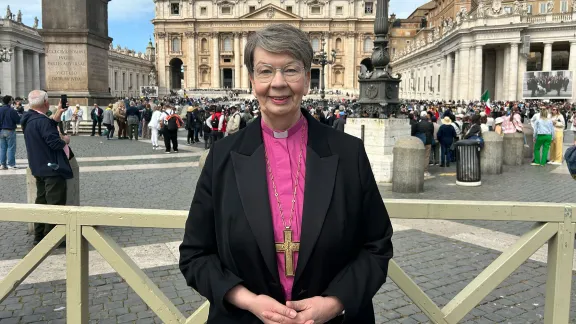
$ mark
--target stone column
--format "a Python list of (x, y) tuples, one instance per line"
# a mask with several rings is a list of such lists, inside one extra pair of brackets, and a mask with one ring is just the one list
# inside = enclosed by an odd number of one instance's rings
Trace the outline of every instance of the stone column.
[(24, 94), (25, 90), (24, 91), (25, 85), (24, 60), (24, 56), (23, 49), (15, 46), (14, 51), (15, 53), (14, 57), (16, 64), (16, 91), (15, 96), (25, 97), (28, 94)]
[(240, 88), (241, 84), (241, 65), (240, 52), (241, 54), (240, 45), (240, 34), (238, 33), (234, 33), (234, 62), (235, 66), (234, 73), (234, 84), (233, 88)]
[(574, 102), (576, 101), (576, 81), (575, 83), (576, 77), (576, 41), (572, 41), (570, 42), (569, 63), (569, 70), (572, 71), (572, 92), (573, 96), (571, 101)]
[(444, 56), (440, 61), (440, 71), (439, 69), (438, 73), (440, 76), (440, 83), (438, 91), (439, 92), (440, 100), (446, 100), (446, 73), (443, 71), (446, 71), (447, 67), (447, 61)]
[(543, 57), (542, 66), (542, 71), (551, 71), (552, 65), (551, 67), (552, 61), (552, 42), (545, 42), (544, 45)]
[(464, 47), (460, 49), (459, 60), (460, 61), (459, 66), (459, 89), (458, 94), (459, 92), (460, 99), (469, 100), (468, 89), (469, 78), (468, 71), (469, 71), (468, 66), (470, 58), (470, 52), (468, 47)]
[(513, 101), (517, 100), (516, 93), (517, 95), (518, 75), (518, 43), (511, 43), (510, 46), (509, 70), (509, 100), (513, 100)]
[(508, 90), (509, 88), (509, 74), (510, 54), (509, 47), (505, 47), (503, 51), (504, 52), (503, 69), (503, 82), (502, 86), (503, 92), (502, 99), (504, 100), (508, 100), (509, 94)]
[[(242, 61), (242, 66), (241, 85), (242, 89), (249, 89), (249, 75), (248, 70), (246, 66)], [(241, 51), (242, 55), (242, 59), (244, 59), (244, 50), (246, 46), (247, 42), (248, 33), (246, 32), (242, 32), (242, 46)]]
[(452, 80), (453, 74), (452, 76), (453, 62), (452, 55), (453, 54), (449, 53), (446, 56), (446, 66), (445, 87), (444, 85), (445, 91), (445, 100), (451, 100), (452, 98)]
[(344, 88), (351, 91), (354, 87), (355, 69), (356, 71), (355, 64), (355, 52), (356, 34), (353, 32), (348, 32), (347, 37), (348, 43), (346, 47), (346, 58), (345, 73), (346, 77), (345, 79)]
[(462, 99), (460, 96), (460, 90), (459, 92), (460, 82), (460, 51), (459, 49), (455, 51), (454, 67), (454, 71), (453, 92), (453, 99), (457, 101), (457, 100)]
[[(477, 45), (475, 49), (475, 53), (474, 68), (475, 68), (474, 75), (474, 86), (473, 99), (480, 99), (482, 94), (482, 86), (483, 80), (482, 76), (483, 68), (483, 50), (482, 45)], [(494, 94), (491, 95), (494, 96)]]
[(221, 87), (220, 80), (220, 69), (219, 62), (220, 64), (219, 42), (219, 33), (216, 32), (212, 34), (212, 42), (213, 48), (212, 53), (213, 57), (212, 76), (212, 81), (211, 88), (219, 88)]
[(187, 54), (189, 59), (188, 62), (188, 70), (187, 68), (188, 76), (188, 82), (187, 86), (194, 89), (198, 88), (196, 80), (198, 69), (197, 70), (198, 65), (196, 62), (196, 53), (198, 49), (196, 47), (196, 32), (188, 32), (184, 34), (187, 36), (188, 40), (189, 49)]
[(465, 77), (469, 78), (468, 85), (468, 99), (473, 100), (477, 100), (480, 98), (476, 96), (474, 91), (475, 83), (474, 77), (475, 73), (475, 62), (476, 58), (475, 47), (473, 46), (469, 48), (469, 63), (467, 69), (467, 74)]
[(518, 71), (517, 77), (518, 79), (516, 99), (521, 100), (523, 97), (523, 92), (524, 74), (527, 70), (527, 58), (524, 54), (518, 56)]

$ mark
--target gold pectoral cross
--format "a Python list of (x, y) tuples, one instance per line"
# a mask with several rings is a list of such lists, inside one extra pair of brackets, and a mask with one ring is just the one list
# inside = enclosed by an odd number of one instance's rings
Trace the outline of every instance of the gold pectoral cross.
[(285, 260), (285, 275), (289, 277), (290, 276), (294, 276), (294, 262), (293, 253), (299, 251), (300, 246), (300, 242), (292, 242), (292, 230), (286, 228), (283, 233), (284, 233), (284, 242), (279, 243), (275, 243), (276, 252), (283, 252)]

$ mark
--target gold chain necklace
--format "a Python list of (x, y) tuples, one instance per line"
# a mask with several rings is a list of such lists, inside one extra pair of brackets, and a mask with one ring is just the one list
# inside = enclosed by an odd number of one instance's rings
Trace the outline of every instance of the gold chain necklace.
[(282, 205), (279, 199), (279, 196), (275, 182), (274, 176), (272, 172), (267, 152), (265, 152), (266, 164), (269, 172), (274, 193), (280, 213), (283, 225), (286, 229), (290, 229), (292, 224), (293, 214), (294, 216), (296, 198), (299, 181), (299, 177), (301, 170), (301, 164), (303, 156), (304, 138), (306, 132), (306, 128), (304, 123), (301, 128), (301, 139), (299, 156), (298, 161), (296, 178), (291, 205), (291, 209), (289, 221), (288, 225), (286, 224), (283, 210)]
[(288, 225), (286, 224), (284, 214), (275, 183), (274, 177), (271, 168), (267, 152), (265, 151), (266, 164), (269, 172), (274, 193), (280, 213), (283, 227), (285, 228), (283, 232), (284, 240), (283, 242), (275, 243), (276, 252), (283, 252), (285, 261), (285, 274), (288, 278), (294, 276), (294, 252), (298, 252), (300, 248), (300, 241), (292, 241), (292, 231), (291, 229), (293, 217), (295, 213), (295, 206), (302, 160), (303, 156), (304, 142), (304, 137), (306, 134), (305, 122), (301, 128), (301, 139), (296, 178), (292, 199), (290, 216)]

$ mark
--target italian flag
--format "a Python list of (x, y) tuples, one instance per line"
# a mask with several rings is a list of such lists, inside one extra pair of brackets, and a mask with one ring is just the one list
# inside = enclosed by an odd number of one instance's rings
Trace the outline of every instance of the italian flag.
[(491, 111), (490, 98), (490, 94), (488, 90), (485, 90), (481, 97), (481, 102), (482, 100), (485, 104), (485, 111), (486, 115), (490, 115)]

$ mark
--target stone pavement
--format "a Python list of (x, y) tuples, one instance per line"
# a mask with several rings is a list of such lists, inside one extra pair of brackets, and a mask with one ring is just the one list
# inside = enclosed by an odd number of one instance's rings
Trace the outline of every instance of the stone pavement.
[[(119, 165), (125, 166), (123, 171), (93, 171), (81, 172), (81, 205), (140, 208), (188, 210), (200, 169), (192, 166), (173, 167), (175, 163), (194, 163), (198, 158), (194, 153), (201, 151), (201, 145), (180, 151), (192, 155), (181, 157), (175, 154), (159, 158), (147, 143), (126, 141), (103, 141), (99, 137), (74, 137), (73, 147), (82, 167), (113, 168)], [(480, 242), (423, 230), (428, 224), (423, 220), (415, 227), (395, 225), (396, 230), (394, 238), (395, 260), (439, 306), (443, 306), (500, 254), (505, 245), (505, 239), (521, 235), (533, 225), (529, 222), (449, 221), (453, 229), (465, 224), (472, 234), (492, 231), (490, 249)], [(560, 167), (533, 168), (529, 166), (507, 168), (502, 176), (483, 176), (483, 186), (476, 188), (462, 188), (455, 185), (454, 170), (432, 167), (431, 171), (436, 177), (425, 182), (425, 194), (393, 194), (389, 185), (379, 187), (384, 198), (490, 200), (573, 202), (575, 183)], [(111, 235), (184, 314), (189, 315), (202, 304), (204, 298), (186, 286), (177, 266), (177, 247), (182, 238), (183, 230), (105, 227), (105, 231)], [(543, 322), (546, 262), (529, 260), (485, 299), (461, 322), (468, 323), (539, 323)], [(22, 284), (0, 305), (0, 323), (65, 323), (65, 274), (63, 270), (64, 250), (58, 249)], [(161, 323), (126, 283), (95, 252), (91, 250), (90, 287), (90, 323)], [(386, 282), (373, 299), (377, 323), (427, 323), (427, 319), (392, 282)], [(0, 279), (32, 248), (32, 237), (26, 234), (27, 224), (3, 221), (0, 225)], [(0, 176), (0, 202), (26, 203), (25, 175), (1, 171)], [(18, 136), (18, 159), (26, 159), (22, 137)], [(160, 168), (147, 170), (132, 169), (143, 163)], [(576, 323), (576, 309), (573, 298), (570, 319)], [(81, 160), (88, 157), (96, 158), (97, 161)], [(114, 157), (103, 161), (97, 157)], [(138, 157), (136, 161), (123, 157)]]

